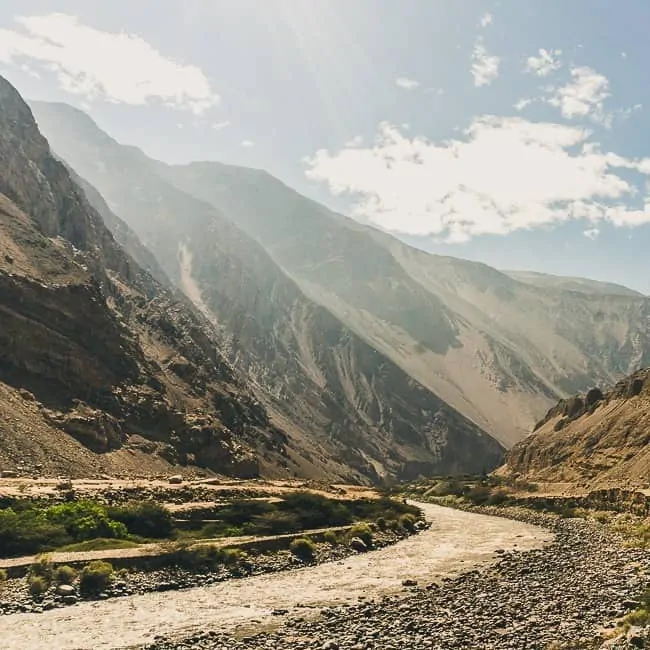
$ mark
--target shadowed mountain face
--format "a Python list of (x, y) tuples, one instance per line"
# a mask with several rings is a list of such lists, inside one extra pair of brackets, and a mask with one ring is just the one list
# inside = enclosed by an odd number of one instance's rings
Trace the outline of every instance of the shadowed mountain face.
[[(264, 172), (209, 162), (172, 167), (148, 159), (139, 150), (118, 145), (83, 114), (64, 105), (34, 103), (37, 116), (57, 152), (82, 175), (98, 187), (113, 209), (130, 224), (175, 282), (219, 320), (224, 318), (223, 278), (229, 273), (252, 286), (267, 286), (268, 278), (279, 277), (313, 307), (322, 306), (348, 332), (353, 333), (411, 380), (438, 397), (505, 444), (512, 444), (528, 433), (537, 419), (558, 399), (596, 384), (606, 385), (650, 362), (647, 298), (601, 283), (565, 279), (560, 283), (508, 275), (485, 265), (424, 253), (388, 235), (352, 221), (300, 195)], [(221, 251), (210, 258), (229, 259), (227, 268), (208, 270), (210, 252)], [(211, 228), (218, 230), (218, 237), (196, 239)], [(282, 294), (264, 289), (263, 301)], [(300, 360), (303, 368), (313, 368), (313, 363)], [(216, 292), (223, 294), (218, 300), (209, 297)]]
[[(162, 174), (160, 165), (134, 148), (121, 146), (97, 129), (88, 117), (68, 107), (53, 106), (53, 123), (47, 117), (48, 106), (35, 105), (44, 109), (38, 122), (51, 132), (56, 153), (98, 190), (109, 205), (95, 203), (100, 212), (110, 209), (124, 219), (172, 281), (183, 290), (219, 333), (219, 345), (242, 376), (247, 377), (275, 422), (288, 436), (287, 448), (302, 450), (298, 464), (324, 467), (323, 473), (341, 475), (341, 468), (348, 468), (348, 477), (360, 476), (377, 480), (383, 476), (404, 478), (432, 472), (480, 471), (498, 464), (503, 448), (490, 436), (452, 408), (334, 314), (329, 305), (313, 300), (308, 291), (274, 260), (264, 248), (225, 217), (223, 211), (175, 186)], [(386, 318), (405, 318), (405, 324), (425, 345), (445, 349), (454, 344), (454, 325), (438, 313), (437, 300), (405, 277), (404, 300), (397, 305), (385, 305)], [(396, 265), (391, 254), (367, 266), (361, 262), (357, 270), (369, 281), (390, 287), (383, 264)], [(407, 315), (411, 290), (428, 303), (431, 316), (439, 319), (441, 326), (431, 328), (425, 320)], [(332, 269), (342, 284), (344, 269)], [(371, 298), (359, 294), (358, 301), (366, 300), (369, 310)], [(351, 292), (349, 301), (358, 299)]]

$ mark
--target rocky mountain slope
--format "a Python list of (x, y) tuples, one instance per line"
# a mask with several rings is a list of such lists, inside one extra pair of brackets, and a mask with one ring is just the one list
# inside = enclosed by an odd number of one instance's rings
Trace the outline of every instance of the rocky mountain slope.
[(169, 470), (171, 464), (196, 465), (227, 474), (255, 476), (263, 469), (287, 467), (291, 454), (284, 449), (285, 434), (270, 423), (267, 412), (218, 351), (212, 326), (143, 270), (122, 250), (63, 165), (52, 156), (47, 142), (38, 131), (30, 110), (12, 86), (0, 77), (0, 366), (0, 468), (82, 475), (97, 472), (156, 472)]
[[(119, 384), (121, 397), (134, 391), (139, 404), (139, 382), (146, 382), (152, 400), (170, 404), (170, 417), (153, 409), (146, 426), (115, 407), (111, 415), (123, 428), (149, 439), (175, 432), (181, 459), (236, 473), (258, 470), (267, 475), (292, 474), (332, 479), (379, 480), (385, 477), (409, 477), (431, 472), (482, 471), (498, 464), (504, 451), (497, 442), (418, 383), (338, 321), (328, 310), (310, 300), (259, 246), (212, 207), (173, 186), (155, 172), (155, 164), (134, 148), (122, 147), (105, 137), (103, 149), (88, 149), (96, 167), (82, 169), (93, 185), (82, 182), (85, 195), (73, 184), (64, 165), (53, 159), (34, 125), (30, 138), (38, 140), (43, 164), (33, 155), (7, 166), (19, 184), (30, 173), (30, 160), (54, 169), (66, 184), (60, 187), (51, 182), (45, 188), (65, 200), (72, 195), (86, 221), (75, 225), (81, 237), (55, 229), (47, 235), (70, 237), (59, 245), (89, 267), (88, 283), (101, 276), (94, 302), (98, 313), (92, 327), (70, 304), (66, 307), (78, 329), (73, 336), (97, 341), (99, 359), (75, 369), (66, 393), (52, 398), (58, 408), (83, 398), (83, 409), (108, 409)], [(83, 391), (85, 369), (92, 363), (106, 370), (123, 362), (126, 369), (97, 379), (106, 396), (106, 403)], [(54, 389), (35, 389), (40, 376), (33, 379), (25, 369), (3, 379), (11, 386), (28, 387), (43, 402)], [(172, 335), (200, 329), (204, 338), (187, 342), (202, 348), (198, 351), (181, 348)], [(95, 331), (111, 316), (124, 331), (104, 342)], [(166, 277), (184, 290), (187, 298), (177, 301), (151, 276)], [(100, 216), (116, 238), (151, 274), (142, 272), (103, 226)], [(26, 366), (24, 345), (16, 346), (12, 366)], [(22, 201), (25, 223), (35, 230), (32, 205)], [(230, 465), (219, 457), (221, 445), (233, 446)], [(216, 376), (206, 378), (205, 357), (209, 351)], [(49, 260), (55, 243), (46, 237), (44, 259)], [(91, 268), (84, 257), (99, 250), (96, 265)], [(70, 370), (62, 359), (55, 369), (62, 377)], [(263, 405), (244, 389), (239, 377), (244, 378)], [(91, 227), (99, 235), (86, 242), (86, 230)], [(67, 413), (54, 419), (53, 426), (73, 417)], [(190, 298), (202, 314), (196, 317), (188, 306)], [(152, 314), (143, 331), (143, 312)], [(20, 121), (27, 123), (31, 117), (25, 112)], [(174, 324), (173, 317), (191, 321)], [(31, 249), (24, 254), (31, 259), (36, 254)], [(39, 279), (51, 282), (44, 271)], [(43, 348), (51, 343), (44, 334)], [(111, 270), (102, 276), (103, 264)], [(25, 196), (43, 195), (33, 190)]]
[(506, 464), (499, 472), (506, 474), (520, 474), (531, 480), (550, 482), (587, 483), (592, 487), (612, 486), (647, 487), (650, 468), (650, 368), (637, 372), (621, 381), (609, 392), (604, 393), (599, 389), (592, 389), (585, 394), (561, 401), (538, 423), (533, 434), (513, 447), (508, 454)]
[(161, 167), (161, 172), (180, 187), (226, 211), (237, 224), (258, 240), (278, 263), (301, 285), (311, 298), (332, 310), (347, 325), (401, 367), (405, 372), (508, 445), (526, 435), (540, 415), (559, 398), (597, 383), (607, 385), (650, 361), (649, 301), (640, 295), (623, 295), (598, 282), (581, 291), (539, 286), (520, 281), (483, 264), (423, 253), (379, 231), (364, 227), (306, 199), (265, 173), (212, 163), (197, 163), (182, 167)]
[(614, 283), (595, 281), (587, 278), (575, 277), (566, 277), (528, 271), (503, 271), (508, 275), (514, 279), (522, 282), (543, 288), (550, 288), (589, 294), (608, 295), (617, 295), (640, 298), (644, 296), (639, 292), (635, 291), (624, 286)]
[[(151, 160), (134, 148), (118, 146), (85, 115), (65, 105), (34, 103), (35, 113), (57, 152), (80, 173), (98, 187), (113, 209), (132, 226), (177, 284), (184, 264), (176, 263), (185, 231), (168, 236), (167, 228), (173, 228), (173, 214), (181, 208), (177, 194), (172, 196), (170, 186), (225, 215), (260, 246), (254, 259), (272, 261), (311, 303), (325, 307), (343, 326), (397, 367), (403, 374), (438, 397), (508, 446), (527, 434), (535, 422), (555, 401), (596, 384), (609, 385), (650, 361), (649, 301), (644, 297), (599, 283), (561, 283), (557, 286), (514, 277), (481, 264), (423, 253), (388, 235), (354, 222), (300, 195), (265, 172), (210, 162), (171, 167)], [(160, 227), (148, 225), (141, 209), (143, 200), (157, 207), (157, 224), (165, 224), (165, 241), (161, 240)], [(190, 274), (213, 287), (208, 274), (195, 266)], [(114, 171), (129, 160), (129, 185)], [(259, 281), (260, 265), (247, 276), (253, 284)], [(194, 298), (207, 299), (200, 285)], [(233, 227), (221, 224), (221, 233)]]

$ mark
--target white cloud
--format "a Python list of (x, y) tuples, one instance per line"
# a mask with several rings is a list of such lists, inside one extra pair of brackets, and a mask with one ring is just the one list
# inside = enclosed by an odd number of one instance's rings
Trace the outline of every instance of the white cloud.
[(632, 226), (650, 222), (650, 198), (644, 203), (635, 184), (618, 172), (623, 169), (650, 176), (650, 159), (636, 160), (601, 151), (588, 129), (555, 123), (536, 123), (517, 118), (483, 116), (475, 119), (460, 138), (436, 143), (421, 137), (408, 138), (396, 125), (381, 123), (374, 146), (345, 148), (337, 153), (321, 150), (308, 160), (307, 177), (327, 183), (333, 195), (351, 195), (354, 200), (352, 214), (388, 230), (416, 235), (430, 235), (448, 241), (460, 242), (481, 234), (501, 234), (569, 220), (587, 220), (595, 225), (606, 220), (617, 226)]
[(608, 78), (588, 67), (577, 67), (571, 69), (571, 82), (555, 90), (548, 102), (552, 106), (559, 108), (563, 116), (568, 119), (589, 117), (594, 121), (601, 123), (607, 126), (611, 126), (611, 116), (605, 113), (603, 103), (610, 95)]
[(521, 111), (534, 102), (535, 101), (531, 98), (522, 98), (515, 103), (513, 107), (518, 111)]
[(562, 65), (559, 58), (563, 52), (560, 50), (554, 50), (548, 51), (540, 48), (538, 57), (531, 56), (527, 60), (525, 70), (542, 77), (548, 76), (553, 72), (558, 70)]
[(211, 124), (211, 128), (215, 130), (219, 131), (231, 125), (231, 123), (228, 119), (223, 121), (217, 122)]
[(395, 81), (396, 85), (401, 88), (407, 90), (415, 90), (420, 86), (420, 82), (414, 79), (406, 77), (398, 77)]
[(471, 70), (474, 80), (474, 85), (479, 87), (491, 84), (497, 78), (499, 73), (500, 57), (492, 55), (489, 55), (483, 43), (482, 39), (478, 39), (475, 45), (472, 55), (472, 65)]
[(246, 148), (250, 148), (255, 146), (255, 142), (251, 140), (245, 139), (241, 141), (241, 146)]
[(583, 234), (588, 238), (594, 240), (600, 235), (600, 229), (598, 228), (592, 228), (584, 231)]
[(487, 12), (482, 17), (480, 21), (480, 27), (485, 28), (493, 23), (493, 16), (491, 13)]
[(123, 32), (119, 33), (105, 32), (83, 24), (76, 17), (58, 13), (46, 15), (16, 18), (22, 30), (0, 29), (0, 63), (28, 66), (30, 70), (52, 71), (65, 91), (92, 99), (103, 99), (110, 102), (143, 105), (154, 99), (170, 107), (200, 114), (219, 101), (204, 73), (196, 66), (178, 63), (166, 57), (139, 36)]

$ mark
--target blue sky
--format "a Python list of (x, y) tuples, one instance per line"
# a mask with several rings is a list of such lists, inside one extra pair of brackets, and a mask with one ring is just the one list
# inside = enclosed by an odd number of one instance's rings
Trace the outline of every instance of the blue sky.
[(91, 3), (78, 0), (3, 0), (0, 10), (0, 71), (28, 98), (65, 101), (87, 110), (100, 126), (122, 142), (140, 146), (151, 156), (170, 162), (210, 159), (266, 169), (299, 191), (357, 219), (375, 224), (427, 250), (485, 261), (500, 268), (520, 268), (617, 281), (650, 293), (650, 86), (648, 82), (650, 4), (643, 0), (615, 3), (603, 0), (503, 0), (496, 2), (441, 0), (149, 0)]

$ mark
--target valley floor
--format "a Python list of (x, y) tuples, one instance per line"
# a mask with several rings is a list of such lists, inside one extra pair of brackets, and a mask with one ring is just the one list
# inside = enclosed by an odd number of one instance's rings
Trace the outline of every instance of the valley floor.
[[(453, 510), (429, 504), (421, 504), (425, 514), (433, 523), (432, 527), (395, 545), (340, 561), (281, 573), (258, 576), (175, 592), (157, 593), (86, 603), (38, 614), (19, 614), (2, 617), (1, 648), (55, 648), (61, 649), (139, 647), (163, 648), (172, 647), (235, 648), (235, 639), (269, 633), (271, 638), (241, 642), (243, 648), (320, 648), (329, 639), (334, 638), (341, 648), (350, 648), (367, 637), (372, 642), (358, 647), (389, 648), (391, 639), (413, 640), (425, 630), (411, 627), (405, 632), (402, 624), (407, 620), (399, 608), (430, 600), (438, 591), (419, 588), (446, 580), (465, 580), (460, 576), (469, 569), (494, 564), (501, 552), (538, 550), (554, 536), (541, 528), (521, 522)], [(322, 623), (314, 620), (320, 612), (327, 614)], [(360, 609), (368, 610), (369, 618), (359, 617)], [(374, 633), (361, 631), (366, 624), (372, 627)], [(299, 623), (303, 616), (313, 623)], [(183, 638), (196, 639), (185, 644)]]

